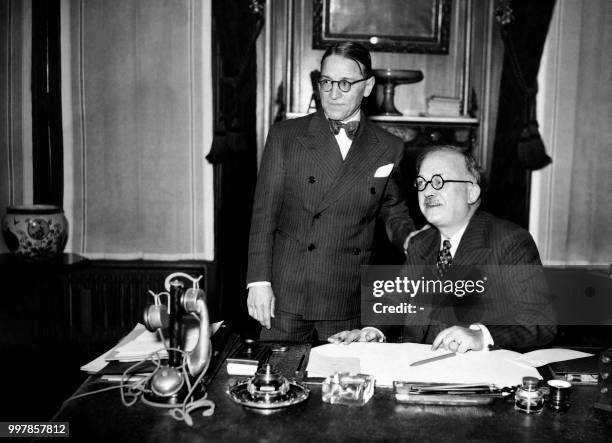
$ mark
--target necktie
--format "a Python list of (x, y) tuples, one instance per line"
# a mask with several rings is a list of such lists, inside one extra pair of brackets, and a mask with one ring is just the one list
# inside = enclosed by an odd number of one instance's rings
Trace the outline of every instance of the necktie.
[(452, 256), (450, 252), (451, 244), (449, 240), (443, 240), (443, 248), (438, 252), (436, 267), (437, 265), (437, 271), (440, 278), (443, 278), (445, 274), (448, 270), (452, 262)]
[(338, 134), (341, 128), (344, 128), (347, 136), (350, 140), (354, 139), (356, 133), (359, 127), (359, 121), (357, 120), (350, 121), (346, 123), (336, 120), (329, 120), (330, 128), (334, 135)]

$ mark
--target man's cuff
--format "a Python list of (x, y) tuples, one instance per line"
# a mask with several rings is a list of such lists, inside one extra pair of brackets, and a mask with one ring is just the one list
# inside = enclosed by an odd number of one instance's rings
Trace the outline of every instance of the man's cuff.
[(366, 332), (371, 331), (375, 332), (379, 334), (379, 339), (378, 341), (379, 343), (386, 342), (386, 337), (384, 333), (377, 328), (373, 327), (364, 327), (366, 328), (362, 328), (362, 332)]
[(474, 330), (481, 330), (483, 337), (483, 346), (482, 351), (489, 351), (494, 345), (494, 341), (487, 327), (480, 323), (475, 323), (470, 325), (469, 329)]
[(252, 287), (260, 286), (265, 287), (271, 287), (271, 282), (265, 281), (260, 281), (258, 282), (252, 282), (247, 284), (246, 288), (249, 289)]

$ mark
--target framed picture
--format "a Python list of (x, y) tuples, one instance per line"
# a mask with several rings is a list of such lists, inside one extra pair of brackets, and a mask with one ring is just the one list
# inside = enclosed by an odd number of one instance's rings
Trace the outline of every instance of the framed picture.
[(313, 27), (313, 49), (323, 49), (336, 42), (343, 41), (356, 41), (362, 43), (371, 51), (440, 54), (448, 54), (450, 27), (451, 0), (314, 0)]

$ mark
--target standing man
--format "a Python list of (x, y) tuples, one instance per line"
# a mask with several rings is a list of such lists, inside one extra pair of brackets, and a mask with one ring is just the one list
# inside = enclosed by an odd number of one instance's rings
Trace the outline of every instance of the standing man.
[[(427, 220), (434, 228), (420, 233), (412, 238), (406, 252), (406, 274), (414, 280), (442, 280), (446, 282), (484, 281), (484, 292), (474, 292), (471, 296), (462, 294), (418, 294), (416, 300), (429, 300), (431, 308), (425, 311), (428, 319), (407, 315), (400, 342), (432, 343), (432, 349), (442, 348), (454, 352), (489, 350), (493, 346), (514, 349), (523, 349), (544, 346), (552, 340), (557, 332), (548, 288), (537, 248), (529, 232), (510, 222), (499, 219), (478, 209), (480, 202), (480, 172), (476, 161), (471, 154), (456, 146), (437, 146), (425, 150), (417, 160), (418, 176), (414, 182), (418, 192), (419, 207)], [(361, 330), (347, 330), (336, 334), (328, 339), (333, 342), (370, 341), (384, 341), (382, 330), (389, 333), (389, 328), (367, 327)]]
[(369, 51), (359, 43), (348, 42), (334, 45), (326, 50), (322, 58), (319, 85), (322, 110), (304, 117), (275, 124), (269, 131), (256, 188), (250, 236), (247, 281), (249, 314), (263, 325), (261, 339), (303, 341), (326, 337), (339, 330), (355, 328), (360, 324), (360, 265), (369, 264), (375, 223), (378, 217), (384, 222), (389, 239), (399, 248), (403, 247), (414, 227), (401, 193), (396, 174), (403, 150), (403, 141), (368, 121), (360, 110), (362, 99), (371, 93), (375, 83)]

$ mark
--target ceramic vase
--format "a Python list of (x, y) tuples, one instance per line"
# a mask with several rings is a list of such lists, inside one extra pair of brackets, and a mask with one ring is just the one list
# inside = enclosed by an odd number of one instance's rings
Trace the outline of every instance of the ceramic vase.
[(2, 231), (7, 248), (13, 253), (29, 261), (39, 261), (51, 259), (61, 254), (66, 244), (68, 236), (68, 223), (63, 211), (60, 207), (51, 205), (33, 204), (34, 205), (11, 206), (7, 207), (6, 212), (2, 220)]

